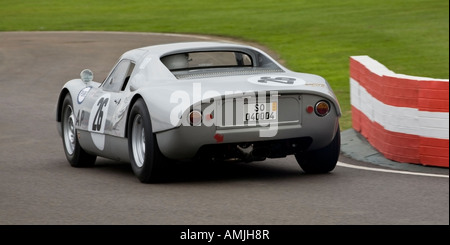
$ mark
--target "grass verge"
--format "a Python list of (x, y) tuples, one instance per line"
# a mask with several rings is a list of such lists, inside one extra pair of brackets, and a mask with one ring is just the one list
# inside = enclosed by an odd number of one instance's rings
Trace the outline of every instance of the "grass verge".
[(288, 68), (295, 71), (319, 74), (328, 80), (337, 95), (343, 110), (341, 125), (343, 130), (351, 128), (351, 117), (349, 87), (349, 57), (355, 55), (368, 55), (385, 65), (394, 72), (425, 77), (449, 78), (449, 0), (342, 0), (338, 1), (320, 0), (311, 1), (303, 0), (266, 0), (254, 1), (232, 0), (191, 1), (141, 0), (118, 1), (114, 0), (84, 0), (72, 1), (42, 0), (34, 1), (0, 0), (0, 31), (56, 31), (60, 30), (127, 31), (181, 33), (226, 36), (259, 43), (277, 52)]

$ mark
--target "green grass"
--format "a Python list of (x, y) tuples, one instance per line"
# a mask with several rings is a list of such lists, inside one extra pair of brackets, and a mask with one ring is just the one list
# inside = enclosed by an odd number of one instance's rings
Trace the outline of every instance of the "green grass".
[(31, 31), (78, 30), (160, 32), (218, 35), (236, 38), (246, 41), (257, 42), (275, 51), (291, 70), (319, 74), (329, 81), (340, 101), (343, 112), (341, 123), (342, 129), (351, 128), (351, 118), (349, 88), (349, 57), (355, 55), (369, 55), (397, 73), (412, 75), (447, 79), (449, 75), (449, 1), (445, 0), (281, 0), (274, 1), (266, 0), (253, 1), (237, 0), (204, 1), (130, 0), (126, 1), (106, 0), (95, 1), (91, 0), (68, 1), (48, 0), (28, 0), (22, 1), (0, 0), (0, 31)]

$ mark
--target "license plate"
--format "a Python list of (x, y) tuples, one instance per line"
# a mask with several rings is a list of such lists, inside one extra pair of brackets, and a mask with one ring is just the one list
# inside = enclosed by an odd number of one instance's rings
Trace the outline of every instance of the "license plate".
[(246, 122), (262, 121), (277, 120), (278, 106), (277, 102), (271, 102), (269, 103), (258, 103), (248, 104), (244, 105), (244, 113), (243, 118), (245, 123)]

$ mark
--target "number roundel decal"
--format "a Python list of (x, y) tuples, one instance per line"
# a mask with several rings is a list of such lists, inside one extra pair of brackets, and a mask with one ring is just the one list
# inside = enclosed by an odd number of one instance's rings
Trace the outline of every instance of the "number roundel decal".
[(305, 81), (301, 79), (292, 77), (282, 76), (255, 76), (248, 79), (249, 82), (255, 84), (269, 86), (291, 86), (304, 85)]
[(109, 105), (110, 99), (110, 95), (106, 94), (97, 99), (92, 108), (89, 119), (89, 123), (88, 127), (89, 131), (99, 133), (104, 133), (105, 126)]
[(84, 100), (89, 92), (91, 90), (92, 86), (88, 86), (88, 87), (83, 88), (79, 93), (77, 97), (77, 100), (78, 104), (81, 104)]

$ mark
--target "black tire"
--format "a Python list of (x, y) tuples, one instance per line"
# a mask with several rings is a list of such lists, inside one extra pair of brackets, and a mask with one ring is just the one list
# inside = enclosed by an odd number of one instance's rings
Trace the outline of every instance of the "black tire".
[(160, 151), (157, 143), (156, 136), (153, 134), (151, 120), (146, 104), (142, 99), (138, 99), (134, 104), (130, 112), (128, 120), (128, 146), (131, 165), (135, 176), (143, 183), (154, 183), (160, 181), (162, 168), (162, 164), (164, 163), (164, 156)]
[(340, 128), (338, 127), (337, 131), (331, 143), (325, 147), (317, 150), (296, 154), (295, 156), (298, 163), (304, 172), (314, 174), (327, 173), (332, 171), (336, 166), (340, 153), (340, 147), (341, 143), (340, 136)]
[(70, 94), (67, 94), (63, 101), (61, 114), (62, 116), (61, 120), (62, 134), (62, 138), (64, 150), (66, 157), (68, 161), (72, 167), (89, 167), (94, 165), (96, 160), (97, 155), (92, 155), (84, 151), (80, 145), (77, 138), (77, 134), (75, 124), (76, 123), (72, 100)]

